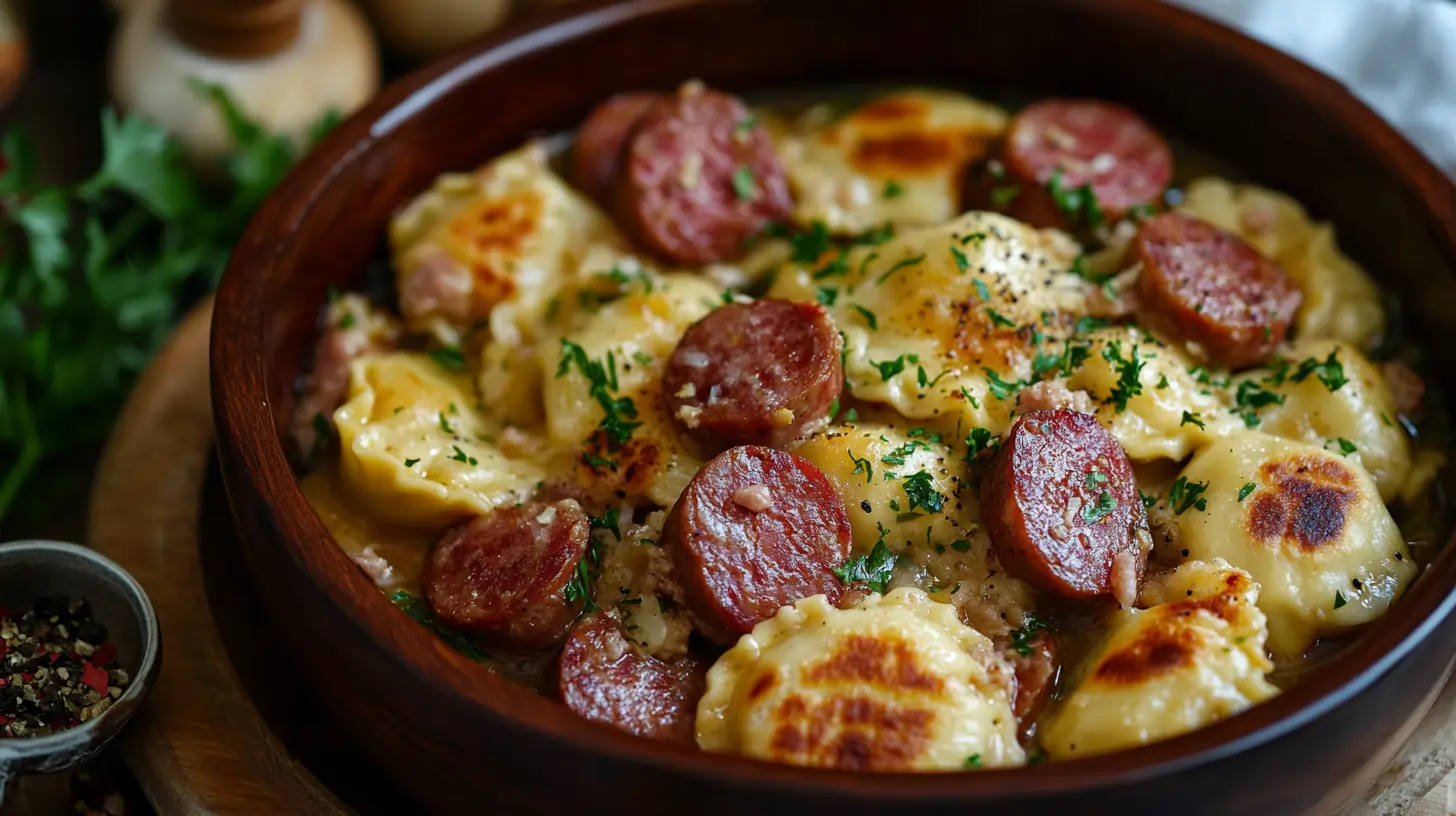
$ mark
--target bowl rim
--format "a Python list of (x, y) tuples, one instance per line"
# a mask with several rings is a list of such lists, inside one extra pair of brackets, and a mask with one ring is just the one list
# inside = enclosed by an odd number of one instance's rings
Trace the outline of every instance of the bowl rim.
[(141, 652), (127, 688), (100, 716), (69, 729), (41, 737), (0, 740), (0, 766), (73, 750), (78, 746), (94, 740), (109, 740), (138, 710), (138, 703), (147, 696), (156, 674), (161, 648), (160, 628), (154, 607), (141, 584), (118, 563), (96, 550), (69, 542), (46, 539), (23, 539), (0, 543), (0, 570), (5, 556), (19, 552), (27, 552), (62, 555), (83, 560), (116, 580), (133, 602), (138, 627), (142, 636)]
[[(232, 256), (218, 291), (211, 335), (211, 374), (215, 421), (226, 469), (245, 487), (247, 500), (230, 495), (235, 513), (254, 512), (313, 587), (353, 621), (368, 639), (429, 691), (565, 746), (683, 777), (783, 790), (812, 786), (869, 799), (919, 800), (996, 798), (1028, 792), (1055, 794), (1126, 785), (1212, 762), (1266, 744), (1325, 715), (1366, 690), (1415, 649), (1456, 610), (1456, 554), (1449, 543), (1404, 596), (1397, 610), (1352, 644), (1339, 659), (1280, 696), (1204, 728), (1166, 740), (1110, 754), (967, 774), (861, 773), (781, 765), (735, 756), (685, 751), (577, 717), (555, 702), (509, 682), (450, 650), (413, 649), (411, 660), (398, 647), (434, 637), (404, 615), (373, 615), (390, 602), (347, 558), (306, 502), (270, 414), (261, 328), (264, 311), (252, 300), (258, 288), (245, 285), (251, 276), (283, 263), (296, 240), (295, 234), (325, 190), (400, 123), (437, 102), (474, 76), (511, 61), (564, 46), (586, 34), (691, 7), (744, 5), (745, 0), (629, 0), (565, 9), (507, 27), (394, 82), (317, 146), (260, 207)], [(1159, 25), (1175, 26), (1202, 38), (1215, 50), (1251, 67), (1283, 92), (1316, 101), (1324, 114), (1339, 122), (1417, 206), (1445, 262), (1456, 269), (1456, 185), (1411, 143), (1343, 85), (1313, 67), (1218, 22), (1173, 4), (1140, 0), (1100, 0), (1097, 13), (1139, 14)]]

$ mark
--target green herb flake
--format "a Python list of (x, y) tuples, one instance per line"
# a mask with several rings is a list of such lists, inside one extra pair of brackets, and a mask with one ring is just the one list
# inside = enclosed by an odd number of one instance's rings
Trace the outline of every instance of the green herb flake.
[(878, 277), (875, 282), (877, 286), (882, 284), (901, 269), (916, 265), (924, 261), (926, 256), (923, 254), (903, 259), (893, 265), (885, 272)]
[(428, 353), (431, 359), (444, 368), (453, 372), (459, 372), (464, 370), (466, 366), (466, 359), (460, 348), (453, 346), (448, 346), (432, 350)]
[(870, 330), (874, 331), (878, 329), (878, 322), (877, 317), (874, 312), (862, 306), (856, 304), (852, 307), (864, 318), (867, 325)]
[(944, 496), (935, 490), (931, 473), (922, 470), (904, 480), (902, 486), (909, 501), (908, 510), (913, 511), (918, 507), (932, 513), (941, 511), (944, 503)]
[(954, 246), (950, 246), (950, 250), (955, 264), (960, 273), (966, 273), (970, 268), (970, 264), (968, 258), (961, 250)]
[(1246, 482), (1240, 489), (1237, 495), (1237, 501), (1241, 503), (1258, 488), (1255, 482)]
[(1066, 188), (1063, 184), (1063, 172), (1059, 167), (1052, 175), (1047, 184), (1047, 190), (1054, 203), (1072, 225), (1083, 225), (1094, 228), (1102, 225), (1106, 221), (1090, 183), (1074, 188)]
[(1183, 425), (1192, 425), (1200, 429), (1205, 429), (1205, 422), (1195, 413), (1191, 413), (1184, 409), (1180, 423), (1180, 427)]
[(985, 428), (973, 428), (964, 440), (967, 451), (965, 458), (968, 462), (974, 460), (981, 452), (992, 450), (999, 445), (1000, 440)]
[(854, 455), (853, 451), (847, 451), (847, 454), (855, 467), (851, 475), (855, 475), (861, 473), (865, 474), (865, 483), (869, 484), (873, 477), (873, 463), (867, 458), (859, 458)]
[(1174, 510), (1177, 515), (1181, 515), (1190, 509), (1205, 511), (1207, 506), (1207, 500), (1202, 494), (1208, 489), (1208, 482), (1189, 482), (1186, 477), (1180, 476), (1171, 486), (1169, 494), (1169, 504)]
[(482, 650), (472, 639), (442, 624), (435, 618), (428, 602), (423, 598), (415, 596), (404, 590), (399, 590), (389, 596), (390, 601), (406, 615), (429, 630), (437, 637), (469, 659), (481, 663), (491, 663), (494, 659)]
[(1337, 358), (1337, 350), (1332, 350), (1326, 359), (1322, 362), (1311, 358), (1302, 361), (1290, 378), (1293, 382), (1303, 382), (1312, 374), (1316, 376), (1329, 392), (1334, 392), (1349, 382), (1343, 371), (1343, 366)]
[(1002, 315), (994, 309), (987, 307), (985, 310), (991, 320), (993, 327), (1008, 328), (1016, 328), (1016, 323)]
[(822, 287), (817, 290), (817, 299), (820, 304), (827, 307), (833, 306), (836, 300), (840, 290), (833, 287)]
[(1349, 440), (1344, 438), (1336, 438), (1335, 441), (1342, 456), (1347, 456), (1356, 452), (1357, 448), (1355, 444)]
[(966, 539), (956, 539), (951, 545), (952, 549), (958, 552), (967, 553), (971, 550), (971, 543)]
[(617, 452), (642, 423), (636, 420), (638, 412), (631, 398), (612, 396), (611, 392), (617, 389), (618, 384), (614, 353), (608, 352), (605, 362), (590, 359), (580, 345), (563, 338), (561, 354), (556, 377), (566, 376), (573, 365), (588, 382), (590, 395), (596, 400), (603, 411), (603, 418), (599, 426), (605, 435), (609, 452)]
[(968, 770), (978, 769), (982, 767), (982, 761), (981, 754), (977, 753), (969, 756), (964, 760), (963, 767)]
[(901, 373), (905, 370), (905, 365), (906, 355), (902, 354), (893, 360), (882, 362), (869, 361), (871, 365), (878, 370), (883, 381), (887, 381), (891, 378)]
[(1003, 207), (1009, 204), (1021, 195), (1022, 189), (1020, 185), (1008, 185), (996, 187), (991, 190), (991, 200), (994, 206), (999, 207)]
[(897, 558), (884, 541), (889, 531), (881, 525), (881, 534), (869, 554), (851, 557), (841, 566), (832, 568), (833, 573), (844, 586), (851, 586), (861, 584), (882, 595), (886, 592)]
[(1037, 638), (1037, 633), (1048, 629), (1048, 625), (1029, 613), (1024, 613), (1023, 617), (1022, 626), (1011, 633), (1012, 644), (1018, 654), (1024, 657), (1030, 656), (1034, 650), (1032, 644)]
[(891, 180), (886, 183), (883, 189), (882, 198), (885, 200), (892, 200), (898, 198), (904, 194), (904, 187), (897, 181)]
[(1116, 497), (1109, 491), (1104, 490), (1098, 496), (1095, 502), (1084, 505), (1082, 515), (1083, 520), (1089, 524), (1095, 524), (1111, 515), (1118, 503)]
[(1347, 600), (1342, 591), (1337, 590), (1335, 594), (1335, 600), (1334, 598), (1333, 608), (1337, 610), (1347, 605)]
[(732, 176), (732, 184), (736, 197), (742, 201), (752, 201), (758, 198), (759, 194), (758, 186), (752, 169), (746, 166), (738, 166)]

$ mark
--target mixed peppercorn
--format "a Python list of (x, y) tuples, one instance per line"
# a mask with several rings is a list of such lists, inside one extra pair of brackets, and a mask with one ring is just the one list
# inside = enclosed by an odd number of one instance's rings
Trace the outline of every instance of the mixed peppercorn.
[(89, 602), (58, 596), (38, 599), (30, 610), (22, 613), (0, 607), (0, 738), (38, 737), (69, 729), (102, 714), (122, 695), (130, 680), (127, 672), (118, 666), (116, 646), (108, 641), (106, 628), (93, 620)]

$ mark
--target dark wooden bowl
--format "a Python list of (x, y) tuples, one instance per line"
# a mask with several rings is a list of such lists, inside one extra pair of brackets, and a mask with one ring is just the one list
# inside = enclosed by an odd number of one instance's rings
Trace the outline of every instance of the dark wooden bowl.
[(637, 0), (544, 21), (494, 37), (395, 84), (332, 135), (264, 204), (236, 251), (218, 296), (212, 339), (212, 384), (224, 477), (247, 558), (284, 645), (274, 671), (305, 673), (363, 747), (429, 807), (456, 812), (619, 808), (639, 812), (748, 812), (806, 807), (955, 806), (981, 814), (1008, 814), (1058, 806), (1078, 812), (1289, 813), (1331, 809), (1371, 779), (1449, 672), (1456, 643), (1456, 555), (1448, 547), (1392, 613), (1324, 671), (1269, 703), (1185, 737), (1114, 755), (977, 774), (903, 775), (813, 771), (677, 750), (590, 723), (464, 659), (395, 610), (334, 544), (297, 487), (279, 436), (292, 407), (291, 391), (328, 286), (349, 287), (383, 239), (390, 214), (444, 171), (470, 168), (534, 134), (569, 128), (610, 93), (640, 87), (670, 88), (692, 76), (741, 93), (890, 81), (1113, 98), (1145, 114), (1166, 132), (1235, 163), (1262, 182), (1294, 195), (1339, 226), (1345, 247), (1405, 299), (1409, 323), (1426, 342), (1448, 391), (1456, 391), (1447, 321), (1456, 311), (1456, 188), (1421, 154), (1335, 81), (1246, 37), (1173, 7), (1141, 0), (1006, 2), (970, 0)]

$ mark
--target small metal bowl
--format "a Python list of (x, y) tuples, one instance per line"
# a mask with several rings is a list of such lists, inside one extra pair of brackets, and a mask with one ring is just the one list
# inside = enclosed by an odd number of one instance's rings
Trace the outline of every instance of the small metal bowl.
[(73, 544), (55, 541), (29, 540), (0, 544), (0, 603), (14, 609), (26, 608), (39, 598), (60, 595), (89, 601), (96, 621), (106, 627), (110, 640), (117, 648), (117, 660), (130, 677), (130, 685), (106, 712), (72, 729), (42, 737), (0, 739), (0, 807), (11, 782), (23, 774), (60, 772), (92, 759), (118, 734), (142, 704), (155, 681), (161, 662), (161, 637), (155, 610), (140, 584), (115, 562), (89, 549)]

